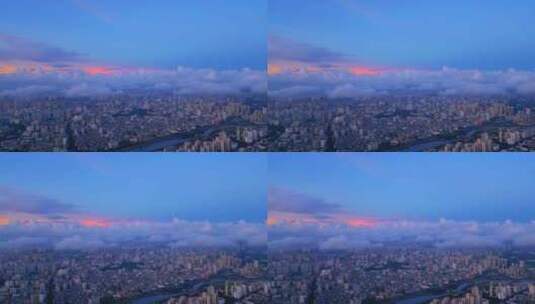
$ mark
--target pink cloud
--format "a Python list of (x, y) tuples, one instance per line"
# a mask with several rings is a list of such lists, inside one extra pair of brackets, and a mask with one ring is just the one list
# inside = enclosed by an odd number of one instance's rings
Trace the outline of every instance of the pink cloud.
[(88, 218), (81, 220), (80, 223), (83, 226), (89, 228), (108, 228), (111, 226), (111, 222), (109, 220), (97, 218)]
[(0, 226), (2, 226), (9, 225), (10, 223), (10, 218), (6, 215), (0, 215)]
[(361, 66), (352, 66), (354, 67), (350, 67), (349, 70), (352, 74), (359, 76), (376, 76), (380, 74), (381, 74), (381, 70), (369, 67)]
[(365, 217), (344, 213), (320, 214), (322, 215), (290, 212), (270, 211), (266, 222), (268, 226), (285, 225), (294, 225), (298, 226), (307, 225), (323, 226), (336, 225), (341, 225), (350, 228), (372, 228), (378, 225), (381, 221), (381, 220), (369, 217)]
[(11, 74), (16, 73), (17, 69), (18, 68), (14, 65), (10, 64), (6, 64), (4, 65), (0, 65), (0, 74)]
[(82, 68), (84, 72), (88, 74), (93, 76), (98, 75), (113, 75), (115, 72), (113, 68), (102, 66), (88, 66)]

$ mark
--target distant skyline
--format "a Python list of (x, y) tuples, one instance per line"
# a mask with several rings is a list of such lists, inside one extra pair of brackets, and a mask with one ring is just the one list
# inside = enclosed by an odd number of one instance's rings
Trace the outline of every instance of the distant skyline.
[(268, 49), (270, 82), (270, 95), (274, 97), (295, 98), (323, 95), (332, 98), (349, 98), (403, 91), (414, 92), (429, 92), (447, 95), (472, 95), (535, 94), (535, 77), (535, 30), (530, 26), (535, 7), (531, 1), (521, 0), (512, 5), (503, 0), (445, 1), (432, 2), (421, 0), (396, 1), (380, 0), (376, 1), (366, 0), (291, 1), (273, 0), (269, 6), (269, 28)]
[(393, 241), (413, 242), (418, 241), (432, 242), (437, 246), (451, 247), (458, 246), (495, 246), (511, 240), (516, 245), (535, 245), (535, 239), (531, 233), (535, 227), (535, 206), (532, 201), (535, 193), (530, 181), (535, 180), (535, 167), (529, 154), (438, 154), (416, 153), (290, 153), (269, 155), (268, 221), (270, 246), (276, 247), (297, 246), (318, 246), (332, 249), (383, 245)]

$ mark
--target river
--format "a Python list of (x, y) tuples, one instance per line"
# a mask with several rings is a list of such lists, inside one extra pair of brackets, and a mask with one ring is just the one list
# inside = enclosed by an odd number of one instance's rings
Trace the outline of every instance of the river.
[[(395, 302), (397, 304), (421, 304), (426, 303), (436, 298), (438, 298), (443, 297), (449, 294), (447, 291), (442, 291), (436, 293), (422, 294), (410, 297), (406, 297)], [(467, 283), (463, 283), (454, 289), (454, 293), (459, 293), (463, 292), (473, 285), (471, 285)]]
[(167, 300), (176, 295), (178, 294), (161, 294), (157, 295), (145, 296), (131, 301), (130, 304), (149, 304), (158, 303), (161, 301)]

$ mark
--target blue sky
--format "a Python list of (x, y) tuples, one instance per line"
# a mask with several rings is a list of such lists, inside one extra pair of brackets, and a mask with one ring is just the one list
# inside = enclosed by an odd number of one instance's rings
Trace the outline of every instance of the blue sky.
[(511, 68), (520, 69), (535, 69), (535, 28), (532, 24), (535, 13), (535, 1), (521, 0), (512, 2), (503, 0), (462, 0), (440, 1), (412, 0), (401, 1), (383, 0), (334, 0), (320, 1), (298, 0), (291, 1), (281, 0), (270, 0), (269, 5), (269, 34), (274, 35), (328, 49), (334, 52), (350, 56), (364, 64), (391, 67), (408, 68), (437, 68), (448, 66), (463, 69), (498, 70)]
[(51, 1), (29, 0), (4, 2), (0, 14), (0, 34), (14, 36), (29, 41), (75, 53), (85, 58), (109, 64), (163, 68), (173, 68), (179, 65), (195, 68), (238, 69), (247, 67), (255, 69), (264, 69), (266, 60), (266, 18), (267, 4), (266, 0), (201, 0), (197, 1), (175, 0), (132, 1), (124, 0), (113, 1), (65, 0)]
[(532, 154), (464, 154), (380, 153), (328, 154), (315, 153), (269, 154), (269, 169), (268, 178), (270, 186), (291, 193), (285, 197), (296, 198), (298, 204), (308, 200), (325, 209), (348, 210), (349, 213), (359, 216), (390, 219), (429, 220), (446, 219), (460, 221), (475, 221), (482, 222), (511, 220), (517, 222), (526, 222), (535, 219), (535, 205), (533, 201), (535, 194), (533, 183), (535, 179), (535, 162)]
[(33, 208), (32, 212), (38, 209), (43, 213), (47, 213), (46, 206), (62, 204), (73, 205), (77, 212), (122, 219), (142, 219), (158, 221), (168, 221), (175, 217), (185, 220), (219, 222), (244, 220), (248, 222), (264, 222), (266, 212), (266, 156), (262, 154), (141, 154), (134, 153), (114, 154), (85, 153), (81, 154), (46, 153), (2, 153), (0, 157), (0, 167), (2, 171), (0, 178), (0, 206), (6, 203), (9, 213), (10, 203), (2, 200), (3, 194), (27, 204), (42, 203), (43, 208)]

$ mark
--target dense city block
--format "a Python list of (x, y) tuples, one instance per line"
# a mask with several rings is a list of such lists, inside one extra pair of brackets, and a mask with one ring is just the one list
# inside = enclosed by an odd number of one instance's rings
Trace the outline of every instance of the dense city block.
[(269, 274), (273, 279), (272, 286), (271, 303), (336, 304), (370, 304), (377, 303), (422, 304), (426, 303), (439, 304), (474, 304), (507, 303), (527, 304), (535, 302), (535, 251), (526, 249), (517, 250), (457, 249), (443, 249), (419, 247), (360, 249), (340, 251), (277, 251), (270, 253)]
[(529, 151), (535, 150), (535, 104), (532, 98), (518, 97), (433, 96), (380, 95), (353, 99), (328, 99), (322, 98), (269, 100), (269, 128), (273, 136), (269, 149), (273, 151), (433, 151), (466, 152)]
[(0, 303), (13, 304), (53, 304), (82, 303), (95, 304), (126, 303), (139, 304), (156, 303), (181, 304), (266, 303), (268, 284), (265, 280), (266, 257), (263, 249), (240, 249), (242, 250), (161, 248), (142, 247), (127, 249), (97, 249), (88, 251), (76, 250), (3, 250), (0, 254)]
[(189, 151), (263, 151), (267, 145), (267, 128), (264, 122), (266, 113), (265, 103), (262, 96), (240, 97), (190, 97), (147, 93), (88, 98), (46, 97), (14, 100), (7, 98), (0, 100), (0, 151)]

